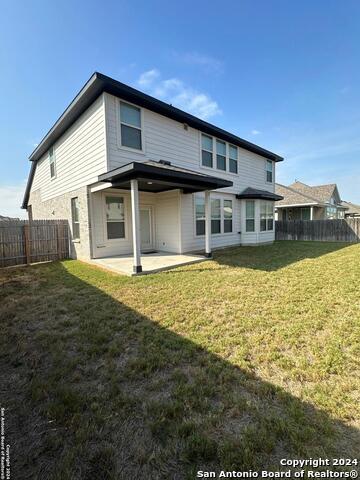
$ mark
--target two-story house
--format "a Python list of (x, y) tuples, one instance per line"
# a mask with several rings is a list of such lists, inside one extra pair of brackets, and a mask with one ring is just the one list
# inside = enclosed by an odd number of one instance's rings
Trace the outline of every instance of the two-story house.
[(141, 253), (152, 250), (179, 253), (205, 250), (206, 257), (211, 255), (211, 249), (233, 245), (256, 245), (272, 242), (274, 238), (274, 202), (283, 198), (275, 194), (275, 165), (284, 158), (100, 73), (95, 72), (30, 156), (31, 168), (23, 203), (31, 219), (69, 219), (73, 257), (85, 259), (132, 254), (134, 259), (134, 272), (141, 272)]

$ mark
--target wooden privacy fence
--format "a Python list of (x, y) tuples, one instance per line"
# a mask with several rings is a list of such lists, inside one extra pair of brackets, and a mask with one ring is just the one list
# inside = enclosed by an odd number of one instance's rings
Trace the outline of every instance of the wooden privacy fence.
[(68, 222), (65, 220), (39, 220), (27, 221), (13, 220), (13, 221), (0, 221), (0, 267), (27, 264), (44, 261), (50, 261), (69, 257), (69, 233)]
[(346, 218), (348, 219), (320, 220), (302, 220), (280, 221), (276, 221), (275, 226), (276, 240), (294, 240), (317, 241), (330, 241), (353, 242), (360, 242), (360, 218)]

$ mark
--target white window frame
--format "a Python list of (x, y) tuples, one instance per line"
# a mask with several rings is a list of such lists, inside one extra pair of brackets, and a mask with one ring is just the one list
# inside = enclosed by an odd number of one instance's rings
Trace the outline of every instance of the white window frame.
[[(137, 105), (125, 100), (118, 98), (116, 103), (117, 107), (116, 115), (117, 137), (118, 141), (117, 143), (118, 149), (136, 153), (144, 155), (145, 153), (145, 138), (144, 117), (144, 113), (143, 108)], [(141, 131), (141, 144), (142, 148), (138, 149), (122, 145), (121, 130), (121, 124), (137, 129)], [(140, 110), (140, 116), (141, 128), (135, 127), (134, 126), (121, 121), (121, 103), (124, 103), (134, 107)]]
[[(265, 162), (265, 180), (267, 184), (273, 184), (274, 182), (274, 163), (272, 160), (266, 159)], [(267, 173), (270, 172), (271, 172), (272, 178), (271, 182), (270, 180), (269, 182), (267, 178)], [(271, 170), (268, 169), (268, 165), (271, 165)]]
[[(73, 238), (71, 239), (76, 242), (80, 242), (80, 236), (81, 238), (80, 229), (80, 214), (79, 197), (72, 197), (71, 200), (71, 225)], [(76, 221), (75, 222), (74, 216), (73, 205), (73, 201), (75, 201), (76, 199), (77, 205), (78, 220)], [(76, 238), (74, 235), (74, 224), (78, 224), (79, 232), (79, 234)]]
[[(214, 166), (214, 156), (214, 137), (210, 135), (200, 132), (200, 165), (201, 167), (212, 171), (215, 167)], [(212, 167), (207, 166), (202, 164), (202, 151), (207, 151), (205, 152), (211, 153), (212, 157)], [(207, 137), (212, 139), (212, 151), (203, 148), (202, 143), (202, 137), (203, 135)]]
[[(239, 148), (235, 145), (229, 143), (228, 146), (228, 166), (229, 170), (228, 173), (234, 175), (238, 175), (239, 173)], [(230, 162), (232, 161), (236, 161), (237, 167), (237, 172), (231, 172), (230, 169)], [(230, 147), (232, 147), (236, 149), (237, 153), (237, 158), (235, 159), (230, 157)]]
[[(228, 170), (228, 143), (225, 141), (224, 141), (217, 138), (215, 140), (215, 165), (216, 163), (215, 169), (221, 172), (226, 173), (230, 173)], [(217, 163), (217, 157), (218, 155), (225, 158), (225, 170), (218, 168)], [(218, 154), (217, 151), (217, 146), (218, 142), (225, 145), (225, 155)]]
[[(56, 158), (55, 151), (55, 147), (53, 146), (49, 148), (48, 154), (49, 162), (50, 176), (51, 180), (53, 180), (57, 177)], [(51, 168), (52, 164), (54, 168), (54, 174), (52, 177), (51, 172)], [(52, 153), (52, 154), (50, 153), (51, 151)]]
[[(235, 218), (234, 213), (234, 209), (235, 205), (234, 198), (223, 197), (218, 195), (211, 195), (210, 200), (210, 210), (211, 210), (211, 200), (220, 199), (220, 233), (211, 233), (212, 237), (234, 235), (234, 220)], [(232, 231), (224, 233), (224, 200), (230, 200), (232, 203)], [(205, 234), (199, 235), (196, 234), (196, 198), (203, 198), (201, 193), (196, 193), (198, 194), (193, 194), (193, 238), (196, 239), (200, 238), (204, 238)], [(211, 211), (210, 212), (210, 224), (212, 219), (211, 215)]]
[[(259, 232), (262, 233), (273, 232), (275, 227), (274, 210), (274, 203), (273, 201), (265, 200), (260, 200), (259, 211)], [(262, 204), (266, 204), (265, 211), (265, 219), (266, 223), (265, 226), (266, 226), (265, 230), (261, 230), (261, 208)], [(272, 216), (272, 229), (268, 229), (268, 221)], [(269, 212), (271, 209), (271, 213)]]
[[(251, 234), (256, 233), (256, 203), (255, 199), (247, 199), (249, 200), (245, 200), (245, 232)], [(248, 217), (247, 214), (247, 204), (248, 202), (252, 202), (254, 207), (253, 210), (254, 210), (253, 217)], [(253, 220), (254, 224), (254, 229), (252, 230), (247, 230), (247, 220)]]
[[(102, 195), (103, 211), (103, 220), (104, 242), (112, 244), (118, 242), (127, 242), (129, 238), (129, 234), (130, 222), (128, 214), (128, 197), (123, 194), (113, 193), (109, 192)], [(125, 234), (124, 238), (109, 239), (107, 233), (107, 227), (106, 206), (106, 197), (118, 197), (123, 198), (124, 212), (124, 222)]]
[[(222, 203), (222, 199), (219, 197), (211, 197), (210, 200), (210, 217), (211, 231), (211, 235), (214, 236), (222, 235), (223, 233), (222, 216), (223, 218)], [(212, 203), (216, 201), (219, 201), (219, 209), (220, 215), (219, 217), (215, 217), (213, 218), (212, 213)], [(217, 233), (212, 233), (212, 222), (213, 220), (215, 221), (219, 221), (220, 223), (220, 231)]]
[[(222, 220), (223, 234), (225, 235), (234, 233), (234, 204), (233, 199), (229, 198), (223, 198), (222, 201), (222, 216), (223, 216)], [(231, 218), (226, 218), (225, 215), (225, 202), (231, 202)], [(231, 220), (231, 231), (227, 232), (225, 232), (225, 221), (227, 220)]]
[[(240, 160), (239, 156), (240, 148), (222, 139), (203, 132), (198, 130), (199, 136), (199, 164), (200, 168), (208, 170), (213, 172), (214, 170), (223, 174), (235, 176), (239, 175), (239, 168)], [(217, 168), (217, 152), (216, 148), (217, 142), (218, 141), (225, 144), (226, 151), (225, 160), (226, 166), (226, 170), (224, 170)], [(230, 162), (230, 145), (236, 148), (238, 153), (237, 164), (237, 173), (230, 172), (229, 168)], [(211, 168), (202, 164), (202, 150), (212, 153), (213, 165)], [(212, 139), (212, 152), (202, 147), (202, 135), (203, 135)]]
[(204, 223), (205, 221), (205, 199), (204, 195), (194, 194), (193, 197), (193, 202), (194, 222), (194, 231), (193, 229), (194, 234), (194, 238), (201, 238), (205, 237), (205, 233), (203, 234), (197, 234), (197, 225), (196, 206), (196, 200), (197, 198), (201, 198), (204, 202)]

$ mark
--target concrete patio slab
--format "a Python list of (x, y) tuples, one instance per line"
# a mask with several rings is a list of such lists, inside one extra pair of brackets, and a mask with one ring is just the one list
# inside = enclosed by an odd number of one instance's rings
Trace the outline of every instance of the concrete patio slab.
[(133, 274), (133, 255), (128, 255), (107, 257), (95, 259), (91, 259), (89, 262), (120, 274), (124, 274), (130, 276), (149, 274), (171, 269), (176, 267), (208, 260), (209, 259), (199, 255), (179, 254), (173, 254), (164, 252), (148, 253), (141, 254), (142, 272), (137, 274)]

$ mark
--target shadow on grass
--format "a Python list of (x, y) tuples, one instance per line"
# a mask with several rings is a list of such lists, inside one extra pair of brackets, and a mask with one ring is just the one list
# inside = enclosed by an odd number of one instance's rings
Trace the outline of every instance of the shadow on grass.
[(1, 367), (7, 378), (3, 395), (8, 433), (7, 441), (11, 444), (13, 478), (66, 479), (175, 479), (196, 478), (197, 470), (236, 470), (279, 469), (279, 458), (336, 457), (352, 457), (359, 442), (359, 432), (248, 371), (242, 370), (191, 341), (160, 326), (89, 283), (93, 278), (119, 289), (126, 282), (135, 287), (138, 280), (115, 277), (88, 267), (88, 276), (82, 274), (82, 279), (72, 274), (60, 263), (23, 268), (6, 274), (0, 293), (2, 328)]
[(233, 267), (251, 268), (251, 269), (267, 271), (274, 271), (306, 259), (313, 259), (349, 247), (350, 243), (330, 242), (287, 241), (277, 241), (270, 245), (250, 247), (237, 247), (221, 250), (214, 252), (214, 260), (220, 265), (225, 265)]

